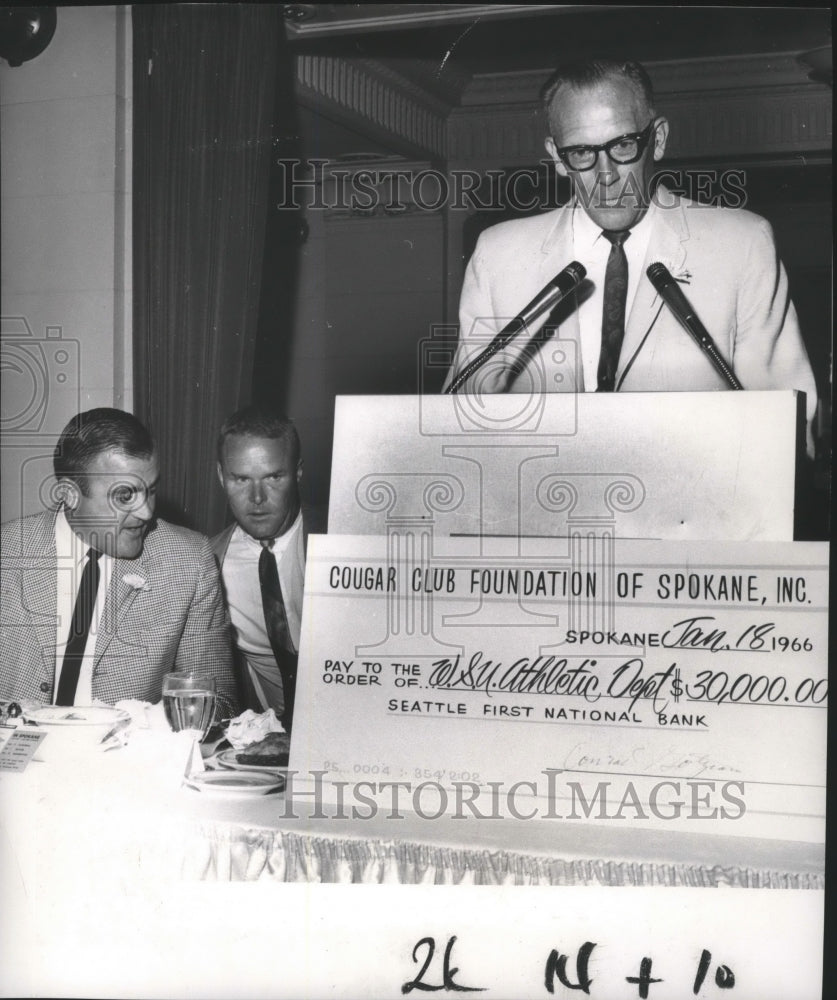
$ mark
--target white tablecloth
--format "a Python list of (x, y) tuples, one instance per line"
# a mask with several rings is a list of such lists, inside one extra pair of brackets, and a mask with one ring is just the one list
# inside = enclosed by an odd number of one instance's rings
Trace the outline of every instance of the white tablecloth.
[(366, 821), (314, 815), (310, 799), (286, 802), (282, 793), (245, 798), (215, 798), (182, 785), (177, 775), (131, 769), (127, 750), (105, 754), (83, 771), (33, 761), (25, 773), (0, 775), (0, 813), (6, 853), (14, 874), (29, 891), (39, 891), (55, 880), (89, 885), (91, 878), (131, 885), (148, 878), (231, 881), (267, 879), (290, 882), (527, 885), (726, 886), (815, 889), (824, 887), (823, 845), (625, 828), (616, 824), (605, 827), (564, 820), (423, 819), (411, 814), (395, 820), (382, 813)]

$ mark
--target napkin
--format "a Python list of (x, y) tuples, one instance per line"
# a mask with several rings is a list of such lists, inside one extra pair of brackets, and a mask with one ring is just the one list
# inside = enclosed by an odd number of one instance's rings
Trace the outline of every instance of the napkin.
[[(136, 699), (124, 699), (115, 703), (113, 707), (128, 714), (130, 719), (116, 725), (102, 742), (100, 749), (109, 750), (126, 746), (139, 731), (170, 732), (164, 712), (162, 702), (154, 704)], [(111, 707), (105, 702), (94, 700), (93, 705)]]
[(275, 713), (274, 709), (271, 708), (261, 714), (249, 709), (231, 721), (226, 736), (233, 748), (239, 750), (263, 739), (271, 732), (285, 733), (285, 730)]
[(154, 704), (134, 699), (125, 699), (116, 703), (115, 707), (125, 710), (131, 715), (131, 723), (126, 732), (127, 740), (130, 744), (126, 758), (130, 767), (157, 772), (157, 780), (170, 784), (179, 783), (183, 776), (205, 769), (199, 743), (194, 733), (188, 732), (174, 733), (169, 726), (162, 701)]
[(157, 731), (166, 732), (170, 730), (166, 717), (162, 701), (154, 704), (136, 699), (127, 699), (116, 702), (115, 707), (126, 711), (130, 714), (132, 727), (136, 729), (149, 729)]
[(132, 718), (127, 727), (117, 732), (108, 740), (103, 749), (125, 747), (124, 757), (121, 753), (123, 773), (131, 778), (131, 772), (147, 775), (156, 774), (155, 780), (161, 785), (179, 786), (182, 777), (205, 769), (199, 743), (192, 732), (173, 733), (166, 718), (163, 702), (153, 703), (136, 699), (124, 699), (117, 702), (114, 707), (126, 711)]

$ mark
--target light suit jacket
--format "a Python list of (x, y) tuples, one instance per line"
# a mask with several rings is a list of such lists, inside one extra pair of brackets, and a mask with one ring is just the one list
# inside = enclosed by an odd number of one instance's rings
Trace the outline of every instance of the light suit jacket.
[[(232, 664), (231, 630), (220, 587), (218, 572), (207, 537), (157, 519), (147, 534), (139, 558), (115, 560), (96, 641), (92, 683), (93, 698), (109, 703), (128, 698), (160, 702), (163, 673), (177, 669), (190, 669), (215, 676), (221, 712), (235, 715), (237, 700)], [(55, 678), (56, 614), (56, 581), (55, 512), (49, 511), (2, 525), (2, 604), (0, 608), (0, 693), (4, 697), (52, 702)]]
[[(770, 225), (762, 218), (744, 210), (700, 206), (660, 186), (656, 195), (658, 207), (643, 269), (656, 260), (665, 263), (745, 389), (797, 389), (805, 392), (808, 421), (813, 418), (816, 406), (815, 382), (788, 291), (787, 275), (778, 257)], [(461, 294), (459, 346), (445, 386), (573, 257), (572, 205), (543, 215), (502, 223), (483, 232), (468, 265)], [(616, 378), (617, 391), (677, 391), (722, 389), (725, 384), (705, 355), (659, 297), (649, 279), (642, 277), (629, 313)], [(576, 301), (585, 292), (583, 286), (560, 305), (560, 322), (552, 337), (522, 334), (497, 356), (505, 366), (517, 366), (506, 391), (518, 392), (584, 391)], [(481, 391), (492, 391), (491, 360), (486, 366)], [(481, 377), (478, 372), (459, 391), (474, 391)], [(546, 315), (533, 324), (528, 334), (537, 334), (547, 321)]]

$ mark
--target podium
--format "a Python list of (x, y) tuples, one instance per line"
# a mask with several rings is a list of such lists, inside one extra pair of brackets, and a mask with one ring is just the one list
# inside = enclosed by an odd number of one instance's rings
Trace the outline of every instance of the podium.
[(793, 541), (795, 467), (804, 450), (799, 394), (786, 391), (337, 398), (328, 535), (309, 537), (290, 795), (330, 802), (323, 815), (349, 820), (354, 835), (378, 837), (375, 819), (401, 839), (478, 854), (488, 837), (510, 855), (585, 864), (646, 866), (650, 884), (709, 879), (724, 865), (736, 884), (777, 884), (778, 871), (821, 881), (824, 828), (828, 562), (826, 545)]
[(463, 535), (476, 540), (492, 537), (519, 537), (522, 551), (537, 551), (537, 538), (582, 535), (662, 539), (791, 540), (793, 536), (794, 485), (798, 456), (804, 453), (800, 394), (792, 391), (732, 392), (497, 395), (337, 397), (328, 533), (379, 534), (410, 524), (432, 534), (437, 545), (449, 536)]

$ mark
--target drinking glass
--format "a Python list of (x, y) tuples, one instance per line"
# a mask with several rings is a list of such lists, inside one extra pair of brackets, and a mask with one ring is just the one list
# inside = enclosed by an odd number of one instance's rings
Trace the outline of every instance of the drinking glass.
[(162, 692), (165, 715), (172, 730), (176, 732), (187, 730), (198, 733), (200, 741), (204, 739), (214, 719), (216, 700), (216, 682), (214, 677), (186, 672), (172, 672), (164, 675)]

